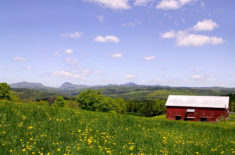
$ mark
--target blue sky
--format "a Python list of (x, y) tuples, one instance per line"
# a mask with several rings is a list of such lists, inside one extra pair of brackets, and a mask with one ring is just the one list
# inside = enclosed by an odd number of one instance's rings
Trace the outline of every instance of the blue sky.
[(235, 87), (235, 31), (235, 0), (229, 0), (224, 1), (218, 0), (49, 0), (39, 0), (35, 1), (29, 0), (9, 0), (0, 2), (0, 77), (0, 81), (11, 83), (25, 81), (42, 83), (51, 86), (59, 86), (64, 82), (71, 82), (77, 84), (99, 85), (104, 84), (119, 84), (129, 82), (135, 82), (139, 84), (157, 84), (173, 86), (216, 86)]

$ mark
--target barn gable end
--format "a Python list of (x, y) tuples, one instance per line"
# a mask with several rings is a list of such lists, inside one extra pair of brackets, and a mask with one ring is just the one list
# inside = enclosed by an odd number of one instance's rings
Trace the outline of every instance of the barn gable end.
[(166, 117), (167, 119), (180, 120), (201, 121), (216, 121), (221, 117), (227, 118), (229, 115), (229, 97), (219, 96), (197, 96), (177, 95), (169, 95), (168, 99), (166, 103)]

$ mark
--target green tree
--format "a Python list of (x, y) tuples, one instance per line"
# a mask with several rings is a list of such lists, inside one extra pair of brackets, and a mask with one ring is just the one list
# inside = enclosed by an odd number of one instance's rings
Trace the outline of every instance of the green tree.
[(62, 96), (58, 96), (55, 102), (56, 105), (60, 107), (64, 107), (64, 102), (65, 102), (63, 97)]
[(165, 113), (165, 102), (167, 101), (163, 100), (159, 100), (158, 99), (154, 100), (143, 100), (141, 104), (140, 112), (145, 116), (151, 117), (153, 116), (160, 115), (164, 113)]
[(86, 110), (97, 111), (104, 111), (102, 112), (110, 111), (112, 108), (112, 99), (110, 97), (106, 97), (99, 92), (101, 91), (98, 91), (89, 89), (84, 91), (83, 91), (76, 97), (77, 101), (80, 105), (81, 108)]
[(6, 83), (0, 83), (0, 99), (6, 100), (10, 100), (10, 86)]
[(116, 98), (118, 99), (113, 99), (113, 107), (116, 112), (121, 113), (125, 113), (127, 110), (127, 105), (125, 101), (121, 98)]
[(105, 95), (100, 95), (99, 98), (98, 103), (97, 101), (94, 105), (96, 111), (108, 112), (109, 111), (112, 109), (112, 98), (108, 97), (103, 96)]

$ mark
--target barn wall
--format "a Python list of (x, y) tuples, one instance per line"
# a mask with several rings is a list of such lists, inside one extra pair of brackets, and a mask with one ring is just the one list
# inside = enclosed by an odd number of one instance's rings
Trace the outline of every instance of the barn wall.
[[(166, 118), (169, 119), (175, 120), (176, 116), (181, 116), (182, 121), (183, 120), (186, 120), (186, 117), (194, 117), (194, 119), (190, 119), (190, 121), (200, 121), (201, 119), (201, 117), (203, 117), (207, 118), (207, 121), (217, 121), (218, 118), (222, 116), (225, 116), (227, 118), (229, 114), (228, 112), (228, 108), (227, 110), (223, 109), (213, 108), (201, 108), (183, 107), (166, 107)], [(187, 109), (195, 109), (195, 112), (189, 113), (191, 112), (187, 112)]]

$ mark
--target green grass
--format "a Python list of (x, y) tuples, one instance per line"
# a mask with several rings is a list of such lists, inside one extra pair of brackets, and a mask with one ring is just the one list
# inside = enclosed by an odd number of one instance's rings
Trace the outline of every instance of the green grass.
[(48, 154), (46, 153), (55, 154), (124, 154), (187, 154), (189, 155), (198, 153), (207, 155), (210, 154), (235, 154), (235, 126), (234, 121), (230, 121), (217, 123), (208, 123), (192, 122), (174, 121), (166, 120), (164, 115), (156, 117), (150, 118), (141, 117), (129, 115), (123, 115), (110, 112), (111, 113), (92, 112), (76, 109), (52, 107), (41, 105), (21, 103), (14, 103), (0, 102), (0, 154)]

